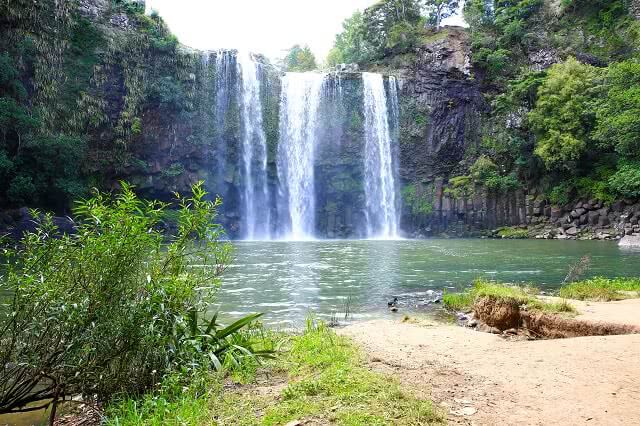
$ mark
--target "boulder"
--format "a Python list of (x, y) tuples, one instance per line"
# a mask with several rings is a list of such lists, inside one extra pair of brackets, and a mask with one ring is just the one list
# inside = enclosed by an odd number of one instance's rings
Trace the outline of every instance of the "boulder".
[(583, 214), (579, 219), (579, 224), (582, 225), (586, 225), (588, 222), (588, 216), (587, 214)]
[(622, 238), (619, 242), (619, 246), (621, 247), (636, 248), (640, 248), (640, 236), (636, 235), (626, 235), (626, 236)]
[(582, 208), (580, 208), (573, 210), (570, 215), (572, 216), (571, 217), (575, 219), (580, 217), (581, 216), (586, 213), (586, 209)]
[(600, 213), (597, 211), (590, 211), (587, 216), (588, 216), (588, 223), (592, 225), (597, 225), (600, 217)]
[(559, 219), (562, 216), (563, 212), (562, 208), (554, 206), (550, 208), (550, 215), (551, 219), (555, 221)]
[(578, 228), (574, 226), (565, 231), (566, 234), (570, 236), (576, 236), (578, 233)]

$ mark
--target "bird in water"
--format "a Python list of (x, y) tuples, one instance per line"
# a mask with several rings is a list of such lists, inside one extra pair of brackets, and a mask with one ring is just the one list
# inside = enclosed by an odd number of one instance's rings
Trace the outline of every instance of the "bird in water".
[(393, 300), (388, 302), (388, 306), (391, 312), (396, 312), (398, 311), (397, 303), (398, 305), (398, 298), (396, 297), (395, 296)]

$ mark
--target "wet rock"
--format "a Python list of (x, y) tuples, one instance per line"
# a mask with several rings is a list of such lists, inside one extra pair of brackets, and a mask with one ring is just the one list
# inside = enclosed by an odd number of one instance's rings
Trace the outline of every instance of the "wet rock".
[(565, 233), (569, 236), (576, 236), (578, 233), (578, 228), (575, 226), (573, 226), (565, 231)]
[(580, 208), (573, 210), (570, 215), (571, 217), (575, 219), (580, 217), (581, 216), (586, 213), (586, 210), (583, 208)]

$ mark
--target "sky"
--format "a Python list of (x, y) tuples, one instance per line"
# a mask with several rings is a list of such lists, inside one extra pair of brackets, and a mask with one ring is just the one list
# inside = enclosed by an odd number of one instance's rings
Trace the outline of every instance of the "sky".
[[(159, 13), (182, 44), (201, 50), (223, 48), (230, 48), (264, 54), (273, 59), (283, 57), (283, 51), (296, 44), (308, 44), (320, 62), (324, 59), (332, 47), (335, 35), (341, 31), (343, 20), (351, 16), (355, 10), (362, 10), (378, 0), (146, 0), (147, 10), (155, 10)], [(459, 15), (443, 21), (444, 25), (462, 25), (463, 21)]]

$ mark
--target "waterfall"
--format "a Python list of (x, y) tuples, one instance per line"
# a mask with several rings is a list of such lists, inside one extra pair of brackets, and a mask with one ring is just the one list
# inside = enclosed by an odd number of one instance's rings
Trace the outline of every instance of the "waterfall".
[(270, 239), (270, 200), (267, 182), (267, 150), (266, 137), (263, 125), (263, 113), (260, 95), (261, 83), (261, 65), (254, 61), (248, 53), (239, 53), (237, 57), (238, 73), (241, 77), (241, 90), (240, 103), (242, 110), (241, 118), (242, 128), (241, 144), (242, 162), (241, 168), (243, 179), (241, 198), (243, 210), (242, 221), (243, 237), (248, 240), (265, 239)]
[[(237, 72), (236, 57), (229, 51), (219, 50), (214, 53), (215, 57), (214, 69), (215, 71), (214, 92), (215, 98), (213, 104), (213, 141), (216, 149), (215, 166), (215, 182), (216, 194), (226, 200), (228, 194), (227, 190), (228, 188), (225, 182), (226, 162), (229, 142), (226, 136), (227, 122), (229, 113), (236, 101), (234, 95), (237, 82), (236, 76)], [(209, 61), (209, 54), (205, 55), (207, 65)]]
[(366, 220), (367, 236), (371, 238), (390, 239), (398, 237), (398, 209), (397, 205), (392, 140), (392, 129), (398, 128), (395, 122), (391, 127), (388, 119), (397, 120), (397, 91), (395, 85), (395, 80), (390, 80), (390, 90), (392, 115), (388, 113), (387, 99), (382, 74), (363, 73), (364, 93), (365, 139), (365, 148), (364, 181), (366, 204), (365, 216)]
[(313, 239), (315, 229), (315, 196), (314, 173), (314, 154), (316, 143), (318, 113), (326, 74), (311, 73), (287, 73), (282, 80), (280, 119), (280, 137), (277, 162), (280, 187), (279, 216), (281, 220), (281, 232), (285, 238), (296, 240)]

